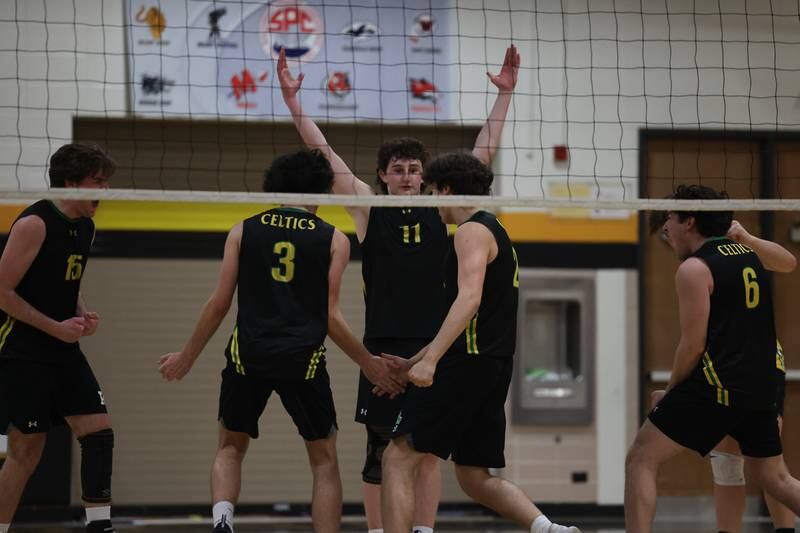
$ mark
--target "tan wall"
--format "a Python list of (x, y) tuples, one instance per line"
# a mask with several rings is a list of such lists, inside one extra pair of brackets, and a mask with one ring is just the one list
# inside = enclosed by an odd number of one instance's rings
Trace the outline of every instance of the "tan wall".
[[(102, 386), (112, 417), (116, 438), (113, 490), (116, 504), (152, 504), (205, 503), (209, 501), (209, 472), (216, 444), (219, 374), (224, 365), (223, 351), (235, 319), (235, 305), (189, 375), (179, 383), (162, 381), (156, 364), (160, 354), (181, 349), (215, 283), (220, 262), (211, 260), (145, 260), (93, 259), (83, 283), (83, 293), (89, 307), (101, 314), (101, 327), (96, 335), (81, 342)], [(303, 442), (277, 397), (272, 397), (260, 424), (261, 437), (253, 442), (245, 462), (242, 502), (310, 502), (311, 479)], [(364, 427), (353, 422), (357, 382), (356, 366), (328, 339), (328, 364), (340, 427), (338, 449), (346, 502), (360, 502), (360, 472), (364, 460)], [(363, 330), (363, 303), (361, 295), (360, 263), (354, 262), (345, 271), (342, 306), (346, 318), (359, 337)], [(465, 501), (448, 465), (445, 470), (443, 501)], [(73, 502), (79, 501), (79, 462), (77, 449), (73, 463)]]

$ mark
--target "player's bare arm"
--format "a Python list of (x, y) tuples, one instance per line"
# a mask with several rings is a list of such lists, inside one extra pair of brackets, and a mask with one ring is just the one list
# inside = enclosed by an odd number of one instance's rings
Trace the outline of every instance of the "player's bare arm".
[(0, 308), (14, 318), (64, 342), (71, 343), (77, 342), (84, 333), (85, 320), (81, 315), (59, 322), (43, 314), (16, 293), (16, 288), (27, 272), (37, 255), (45, 239), (46, 233), (45, 223), (40, 217), (31, 215), (18, 220), (12, 227), (6, 246), (0, 259)]
[(455, 236), (455, 249), (458, 260), (458, 293), (446, 316), (438, 333), (430, 344), (415, 357), (422, 357), (409, 369), (409, 380), (420, 387), (430, 386), (433, 382), (436, 366), (447, 350), (464, 330), (479, 308), (481, 301), (485, 274), (488, 263), (497, 255), (497, 245), (491, 232), (482, 224), (467, 222), (458, 229)]
[(781, 245), (777, 243), (756, 237), (750, 234), (739, 221), (733, 220), (727, 235), (731, 240), (744, 245), (750, 248), (755, 252), (766, 269), (771, 271), (787, 273), (794, 271), (797, 265), (797, 260), (793, 254)]
[(169, 381), (181, 379), (188, 373), (199, 355), (218, 328), (230, 308), (238, 280), (239, 252), (242, 234), (242, 223), (239, 223), (230, 231), (226, 240), (223, 259), (217, 285), (211, 296), (204, 306), (193, 333), (181, 351), (162, 355), (159, 361), (159, 369), (163, 377)]
[(706, 346), (706, 338), (710, 308), (710, 296), (713, 290), (713, 280), (710, 270), (704, 262), (697, 258), (689, 258), (680, 265), (676, 274), (676, 289), (678, 294), (681, 335), (675, 354), (671, 376), (667, 391), (687, 378), (695, 367), (702, 356)]
[[(356, 177), (339, 155), (332, 149), (324, 135), (317, 125), (304, 112), (297, 96), (302, 84), (304, 77), (303, 73), (299, 73), (296, 79), (290, 71), (284, 50), (281, 50), (276, 68), (284, 101), (289, 109), (297, 130), (306, 146), (312, 149), (319, 149), (330, 162), (334, 172), (333, 193), (338, 194), (373, 195), (374, 191), (370, 185)], [(369, 215), (369, 206), (355, 206), (345, 208), (354, 220), (358, 229), (363, 224), (363, 231), (358, 234), (365, 234)]]
[(516, 47), (512, 44), (506, 51), (502, 68), (499, 74), (494, 75), (487, 71), (488, 78), (498, 89), (498, 94), (492, 109), (486, 122), (476, 139), (472, 154), (489, 167), (498, 147), (515, 86), (517, 82), (520, 63), (520, 56)]
[(329, 270), (328, 319), (328, 336), (361, 368), (368, 380), (391, 395), (395, 395), (403, 392), (403, 385), (396, 380), (392, 374), (395, 365), (388, 360), (371, 354), (361, 342), (357, 340), (343, 316), (339, 305), (342, 276), (349, 261), (350, 251), (349, 239), (340, 230), (335, 230), (331, 246), (331, 262)]

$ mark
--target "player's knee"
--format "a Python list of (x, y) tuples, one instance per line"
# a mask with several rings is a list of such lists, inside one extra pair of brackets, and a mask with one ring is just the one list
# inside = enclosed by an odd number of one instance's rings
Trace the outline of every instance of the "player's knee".
[(81, 447), (81, 476), (83, 496), (84, 501), (90, 503), (107, 503), (111, 501), (111, 480), (113, 460), (114, 434), (110, 428), (85, 435), (79, 439)]
[(715, 484), (721, 486), (741, 486), (745, 485), (744, 467), (744, 459), (742, 456), (731, 454), (724, 452), (712, 451), (710, 455), (713, 476)]
[(318, 469), (333, 468), (338, 466), (337, 455), (335, 441), (333, 438), (327, 438), (314, 441), (308, 446), (310, 465), (312, 469)]
[(367, 442), (365, 462), (362, 471), (362, 479), (365, 483), (372, 484), (382, 484), (382, 459), (385, 451), (390, 441), (390, 433), (388, 428), (378, 428), (367, 425)]
[(45, 442), (43, 439), (40, 441), (34, 441), (24, 446), (14, 446), (8, 450), (7, 459), (14, 462), (17, 466), (29, 475), (36, 469), (41, 458)]
[(456, 478), (461, 488), (467, 495), (476, 500), (480, 500), (481, 490), (486, 480), (492, 477), (487, 468), (456, 465), (455, 470)]

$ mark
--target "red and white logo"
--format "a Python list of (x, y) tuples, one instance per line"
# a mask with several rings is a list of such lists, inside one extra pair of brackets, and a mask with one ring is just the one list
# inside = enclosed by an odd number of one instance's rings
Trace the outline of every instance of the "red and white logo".
[(409, 38), (411, 42), (416, 43), (423, 37), (429, 37), (433, 35), (435, 24), (434, 18), (428, 13), (418, 15), (414, 20), (414, 23), (410, 31)]
[(412, 78), (410, 81), (409, 88), (412, 98), (416, 99), (432, 101), (435, 102), (438, 97), (438, 91), (435, 85), (424, 78)]
[(266, 7), (260, 21), (261, 42), (266, 54), (274, 59), (278, 58), (281, 48), (285, 49), (286, 56), (289, 60), (308, 61), (315, 57), (323, 45), (324, 33), (324, 26), (322, 18), (317, 10), (298, 0), (279, 0)]
[(324, 89), (330, 94), (340, 99), (344, 98), (351, 93), (352, 89), (349, 79), (349, 73), (342, 71), (334, 71), (324, 81)]
[(258, 83), (251, 73), (248, 69), (244, 69), (239, 73), (232, 76), (230, 82), (232, 91), (228, 95), (236, 98), (236, 106), (243, 109), (255, 108), (257, 104), (253, 101), (249, 101), (248, 97), (248, 93), (256, 93), (258, 88), (258, 84), (266, 81), (268, 75), (265, 71), (260, 73), (258, 77)]

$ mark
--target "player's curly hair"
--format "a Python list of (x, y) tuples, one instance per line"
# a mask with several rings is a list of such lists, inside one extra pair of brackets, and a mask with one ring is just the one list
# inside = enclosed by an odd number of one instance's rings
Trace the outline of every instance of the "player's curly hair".
[(273, 160), (272, 164), (265, 172), (263, 182), (263, 191), (279, 193), (305, 193), (309, 194), (330, 193), (334, 178), (333, 171), (329, 161), (320, 150), (316, 149), (311, 150), (303, 149), (296, 152), (279, 156)]
[(431, 156), (424, 146), (422, 142), (414, 138), (406, 137), (399, 137), (384, 142), (379, 148), (377, 161), (376, 178), (378, 186), (384, 194), (388, 193), (387, 185), (380, 178), (378, 174), (380, 171), (386, 172), (392, 159), (396, 159), (419, 160), (423, 168)]
[[(675, 211), (681, 223), (689, 217), (694, 217), (698, 232), (705, 237), (712, 237), (725, 236), (730, 228), (733, 218), (733, 211)], [(668, 198), (680, 200), (721, 200), (730, 198), (726, 191), (719, 191), (707, 186), (694, 184), (689, 186), (683, 184), (678, 186)], [(650, 214), (650, 226), (651, 232), (658, 231), (666, 220), (668, 213), (663, 211)]]
[(94, 144), (82, 143), (70, 143), (62, 146), (51, 156), (49, 169), (50, 185), (55, 188), (64, 188), (67, 182), (72, 183), (78, 183), (90, 176), (95, 176), (99, 171), (105, 177), (111, 177), (116, 169), (116, 164), (100, 147)]
[(458, 152), (439, 156), (427, 165), (423, 174), (423, 179), (427, 187), (433, 186), (440, 191), (449, 186), (451, 194), (460, 195), (490, 195), (494, 176), (492, 170), (480, 160), (471, 154)]

